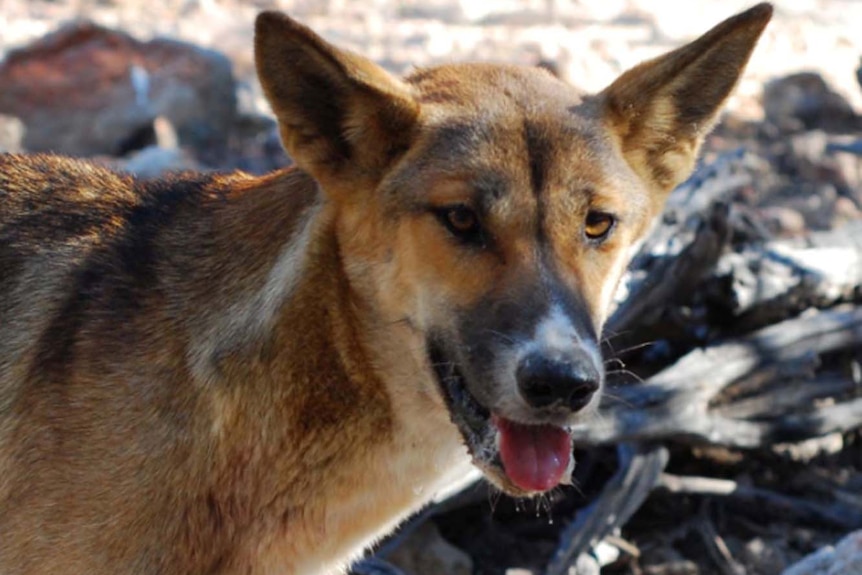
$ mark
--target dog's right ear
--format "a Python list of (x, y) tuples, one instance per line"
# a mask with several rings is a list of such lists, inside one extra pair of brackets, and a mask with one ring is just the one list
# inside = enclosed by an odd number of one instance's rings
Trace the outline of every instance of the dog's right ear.
[(724, 21), (696, 40), (667, 54), (641, 64), (626, 72), (600, 94), (604, 118), (629, 165), (654, 191), (657, 207), (671, 190), (688, 176), (694, 168), (699, 147), (716, 120), (721, 107), (740, 77), (758, 40), (773, 13), (771, 5), (763, 3)]
[(255, 31), (255, 61), (261, 84), (277, 118), (283, 144), (297, 165), (315, 177), (327, 192), (334, 193), (346, 183), (351, 187), (375, 185), (386, 169), (411, 143), (419, 107), (408, 86), (369, 60), (332, 46), (308, 28), (277, 12), (264, 12), (257, 17)]

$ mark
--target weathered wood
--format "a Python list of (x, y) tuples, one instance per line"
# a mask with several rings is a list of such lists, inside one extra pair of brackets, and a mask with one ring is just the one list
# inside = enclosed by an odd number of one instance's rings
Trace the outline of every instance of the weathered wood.
[(611, 333), (619, 333), (655, 324), (660, 319), (668, 304), (679, 300), (681, 295), (704, 279), (715, 266), (729, 238), (728, 214), (730, 209), (727, 204), (717, 203), (711, 205), (698, 221), (697, 229), (684, 235), (688, 236), (684, 247), (680, 245), (673, 249), (680, 251), (656, 258), (649, 266), (649, 273), (638, 281), (632, 281), (629, 287), (631, 291), (623, 302), (619, 304), (608, 324), (607, 331)]
[[(692, 178), (672, 193), (662, 218), (633, 260), (618, 296), (618, 307), (606, 326), (608, 335), (624, 334), (615, 344), (624, 348), (636, 342), (656, 339), (686, 331), (666, 318), (682, 319), (673, 311), (695, 303), (724, 326), (732, 322), (732, 334), (739, 334), (789, 318), (810, 307), (825, 308), (842, 302), (859, 301), (862, 294), (862, 222), (851, 222), (836, 230), (810, 233), (803, 239), (769, 241), (767, 232), (757, 233), (765, 240), (730, 249), (730, 235), (749, 232), (759, 222), (747, 220), (744, 225), (732, 206), (732, 195), (743, 187), (755, 185), (754, 176), (748, 164), (755, 161), (744, 149), (722, 154), (714, 163), (698, 170)], [(717, 326), (706, 325), (702, 312), (685, 328), (692, 333)]]
[(667, 307), (677, 301), (710, 272), (723, 252), (730, 237), (729, 213), (731, 198), (736, 191), (753, 183), (753, 176), (746, 168), (748, 154), (741, 148), (721, 155), (709, 165), (703, 166), (686, 182), (675, 190), (668, 199), (664, 213), (633, 259), (619, 292), (617, 308), (608, 322), (605, 330), (612, 334), (631, 331), (636, 328), (655, 324), (661, 317)]
[[(754, 419), (773, 418), (779, 414), (791, 412), (800, 408), (812, 405), (814, 401), (822, 398), (839, 397), (852, 392), (858, 387), (852, 378), (841, 374), (831, 373), (816, 375), (802, 371), (783, 377), (777, 376), (774, 370), (762, 370), (772, 373), (763, 381), (764, 385), (749, 397), (739, 400), (733, 400), (729, 404), (715, 406), (715, 412), (725, 417), (736, 419)], [(777, 382), (765, 389), (769, 383)]]
[(699, 516), (695, 524), (696, 530), (700, 536), (705, 548), (718, 569), (724, 575), (746, 575), (746, 571), (744, 567), (734, 559), (722, 537), (720, 536), (708, 514), (708, 507), (705, 500), (700, 508)]
[(703, 477), (681, 476), (664, 473), (660, 477), (656, 487), (671, 493), (731, 498), (756, 506), (758, 514), (775, 514), (805, 524), (817, 523), (845, 529), (856, 529), (862, 527), (862, 510), (839, 502), (828, 504), (785, 495), (767, 489), (740, 484), (732, 480)]
[(862, 290), (862, 222), (853, 221), (835, 230), (811, 233), (800, 239), (768, 242), (762, 245), (749, 246), (739, 252), (728, 253), (720, 258), (711, 277), (704, 282), (703, 288), (718, 311), (734, 318), (733, 328), (737, 333), (744, 332), (785, 319), (811, 307), (824, 308), (844, 302), (859, 301)]
[(351, 575), (410, 575), (405, 573), (400, 569), (389, 563), (377, 557), (370, 557), (357, 562), (351, 569)]
[(859, 346), (862, 341), (862, 308), (842, 308), (813, 313), (768, 327), (746, 337), (692, 351), (670, 367), (650, 378), (645, 384), (622, 387), (610, 390), (599, 417), (574, 429), (575, 440), (584, 445), (663, 440), (671, 440), (722, 445), (741, 448), (755, 448), (780, 441), (796, 441), (835, 431), (846, 431), (862, 426), (862, 399), (812, 408), (808, 403), (798, 406), (807, 410), (802, 413), (785, 413), (767, 421), (751, 421), (729, 418), (709, 404), (726, 387), (761, 370), (785, 363), (802, 361), (810, 355)]
[(664, 447), (656, 445), (629, 445), (623, 444), (618, 447), (619, 468), (603, 489), (599, 497), (591, 504), (580, 511), (574, 521), (565, 527), (561, 535), (560, 545), (548, 565), (544, 575), (567, 575), (570, 567), (576, 564), (580, 555), (587, 552), (606, 536), (625, 523), (637, 510), (655, 486), (669, 458), (668, 452)]

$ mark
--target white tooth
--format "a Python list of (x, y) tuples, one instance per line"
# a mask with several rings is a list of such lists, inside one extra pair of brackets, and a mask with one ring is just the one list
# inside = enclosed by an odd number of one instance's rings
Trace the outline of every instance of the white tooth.
[(566, 485), (573, 485), (572, 474), (575, 468), (576, 463), (573, 454), (570, 458), (568, 466), (562, 477), (560, 483)]

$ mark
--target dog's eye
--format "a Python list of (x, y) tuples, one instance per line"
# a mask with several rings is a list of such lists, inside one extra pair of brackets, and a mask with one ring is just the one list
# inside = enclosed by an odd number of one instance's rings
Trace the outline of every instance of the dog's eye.
[(587, 215), (585, 222), (584, 231), (586, 237), (591, 240), (602, 240), (607, 237), (614, 226), (616, 219), (610, 214), (597, 211), (590, 211)]
[(445, 216), (448, 226), (454, 231), (460, 234), (467, 234), (477, 230), (478, 226), (478, 219), (475, 213), (470, 209), (465, 206), (458, 206), (447, 209)]
[(474, 210), (464, 205), (457, 205), (442, 208), (436, 211), (438, 217), (449, 231), (458, 238), (464, 241), (480, 243), (484, 240), (481, 227), (478, 216)]

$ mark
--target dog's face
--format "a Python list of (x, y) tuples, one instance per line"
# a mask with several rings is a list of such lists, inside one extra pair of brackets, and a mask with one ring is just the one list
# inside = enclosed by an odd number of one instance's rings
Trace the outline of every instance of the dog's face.
[(614, 149), (613, 142), (575, 90), (540, 69), (467, 65), (422, 71), (407, 79), (423, 109), (414, 143), (377, 189), (382, 214), (361, 219), (385, 228), (388, 256), (376, 261), (379, 299), (393, 318), (404, 317), (425, 336), (430, 365), (474, 457), (507, 491), (541, 491), (555, 486), (568, 471), (571, 447), (565, 428), (584, 415), (597, 400), (604, 376), (598, 338), (616, 284), (625, 266), (630, 246), (645, 230), (654, 210), (648, 190)]
[(631, 70), (603, 92), (587, 99), (543, 70), (511, 66), (455, 65), (419, 71), (401, 81), (360, 57), (336, 49), (285, 16), (269, 13), (259, 17), (256, 42), (258, 70), (265, 90), (278, 117), (285, 146), (300, 166), (318, 180), (336, 212), (339, 245), (352, 286), (383, 320), (409, 325), (424, 347), (430, 371), (474, 459), (492, 481), (511, 494), (543, 492), (566, 480), (571, 466), (571, 441), (566, 430), (594, 407), (605, 378), (598, 340), (616, 287), (634, 245), (645, 234), (668, 192), (691, 172), (702, 139), (743, 68), (772, 10), (764, 4), (725, 22), (694, 43)]

